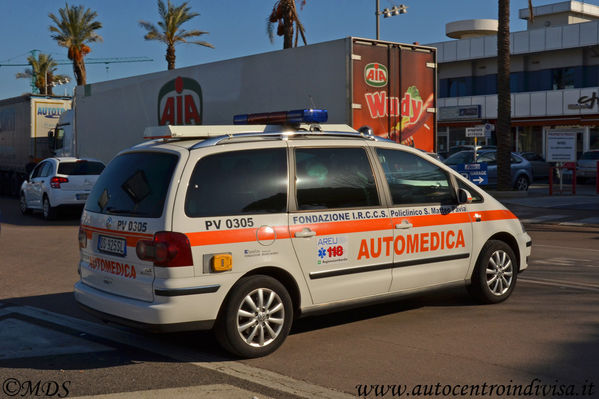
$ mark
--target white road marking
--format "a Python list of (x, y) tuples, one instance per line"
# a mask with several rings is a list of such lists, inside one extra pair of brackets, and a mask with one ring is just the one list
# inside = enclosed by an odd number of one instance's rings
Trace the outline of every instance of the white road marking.
[(550, 245), (536, 244), (535, 245), (533, 241), (533, 247), (542, 247), (556, 249), (564, 249), (570, 251), (577, 250), (586, 251), (599, 252), (599, 250), (595, 249), (585, 248), (579, 248), (569, 247)]
[(78, 399), (142, 399), (158, 399), (167, 398), (188, 399), (205, 398), (250, 399), (254, 398), (259, 399), (271, 399), (262, 395), (257, 396), (253, 393), (230, 385), (222, 384), (217, 385), (203, 385), (197, 386), (138, 391), (132, 392), (127, 392), (75, 397)]
[(16, 313), (72, 329), (84, 333), (160, 355), (173, 359), (209, 369), (254, 383), (269, 388), (305, 398), (340, 399), (349, 399), (355, 396), (316, 385), (256, 367), (251, 367), (237, 361), (224, 361), (220, 358), (199, 352), (191, 352), (187, 349), (172, 344), (159, 337), (146, 336), (129, 331), (98, 324), (37, 308), (28, 306), (14, 306), (1, 307), (2, 303), (0, 301), (0, 316), (12, 313)]
[(527, 224), (534, 223), (539, 223), (560, 219), (566, 217), (565, 215), (558, 215), (552, 214), (550, 215), (544, 215), (532, 218), (522, 220), (523, 223), (529, 223)]
[(595, 292), (599, 292), (599, 284), (591, 284), (560, 280), (540, 279), (523, 278), (519, 278), (518, 281), (520, 282), (551, 286), (570, 288), (587, 291)]
[(587, 224), (599, 224), (599, 217), (589, 217), (591, 218), (587, 218), (579, 220), (579, 222)]

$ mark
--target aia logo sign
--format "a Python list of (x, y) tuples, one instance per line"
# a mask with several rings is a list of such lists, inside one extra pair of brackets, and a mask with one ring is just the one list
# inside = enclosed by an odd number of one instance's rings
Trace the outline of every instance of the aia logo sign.
[(369, 86), (376, 87), (383, 87), (387, 85), (388, 77), (388, 73), (387, 68), (383, 65), (379, 63), (371, 63), (365, 66), (364, 73), (364, 77), (365, 81)]
[(168, 82), (160, 89), (158, 99), (158, 117), (159, 125), (197, 125), (202, 123), (202, 94), (201, 87), (198, 82), (192, 79), (183, 77), (179, 77)]

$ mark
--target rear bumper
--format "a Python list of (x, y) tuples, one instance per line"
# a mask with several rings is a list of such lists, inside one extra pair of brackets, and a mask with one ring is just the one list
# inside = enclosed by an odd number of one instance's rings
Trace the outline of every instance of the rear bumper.
[[(86, 200), (88, 195), (89, 195), (89, 191), (72, 191), (57, 189), (52, 189), (47, 192), (50, 202), (51, 206), (55, 207), (62, 206), (81, 206), (85, 205)], [(78, 199), (78, 196), (84, 196), (85, 199)]]
[(191, 322), (187, 322), (167, 324), (153, 324), (140, 322), (116, 316), (93, 309), (79, 302), (77, 303), (82, 309), (103, 321), (108, 323), (112, 323), (129, 327), (136, 329), (154, 333), (166, 333), (188, 331), (208, 330), (212, 329), (215, 322), (214, 320)]
[(210, 292), (197, 294), (172, 296), (168, 297), (157, 296), (155, 302), (146, 302), (107, 293), (89, 286), (79, 281), (74, 286), (75, 299), (81, 307), (103, 320), (147, 331), (158, 332), (168, 332), (211, 329), (218, 313), (222, 299), (221, 292)]

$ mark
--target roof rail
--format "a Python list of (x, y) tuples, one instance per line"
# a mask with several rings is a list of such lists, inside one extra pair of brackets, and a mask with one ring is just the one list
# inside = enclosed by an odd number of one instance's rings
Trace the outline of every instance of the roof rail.
[(219, 144), (226, 140), (237, 138), (256, 138), (285, 139), (309, 135), (334, 137), (357, 138), (375, 140), (383, 140), (385, 139), (369, 134), (359, 132), (347, 125), (341, 124), (297, 124), (289, 125), (186, 125), (182, 126), (174, 125), (147, 127), (144, 132), (144, 138), (156, 142), (174, 140), (205, 139), (201, 143), (194, 144), (194, 148), (204, 147)]
[(194, 149), (208, 147), (217, 145), (232, 139), (255, 138), (267, 138), (277, 140), (281, 140), (292, 139), (298, 137), (312, 136), (325, 137), (332, 137), (347, 138), (362, 139), (376, 141), (386, 141), (387, 139), (380, 137), (361, 133), (352, 129), (351, 131), (327, 131), (307, 130), (283, 132), (279, 131), (277, 132), (255, 133), (240, 133), (227, 135), (223, 135), (216, 137), (212, 137), (193, 145), (190, 149)]

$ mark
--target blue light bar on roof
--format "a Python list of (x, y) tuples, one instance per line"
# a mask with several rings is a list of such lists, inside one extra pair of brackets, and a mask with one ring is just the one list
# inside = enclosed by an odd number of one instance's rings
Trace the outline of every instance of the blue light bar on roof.
[(285, 124), (316, 123), (325, 123), (328, 119), (328, 114), (327, 110), (321, 109), (305, 109), (301, 110), (286, 111), (266, 113), (246, 114), (234, 115), (234, 125), (259, 124)]

